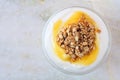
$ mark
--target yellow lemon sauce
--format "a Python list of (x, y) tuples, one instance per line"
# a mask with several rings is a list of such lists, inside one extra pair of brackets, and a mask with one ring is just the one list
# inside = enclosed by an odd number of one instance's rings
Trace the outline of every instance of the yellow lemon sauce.
[(62, 19), (57, 20), (54, 24), (53, 31), (52, 36), (53, 34), (53, 49), (55, 53), (61, 60), (69, 62), (75, 64), (81, 64), (86, 66), (92, 64), (96, 59), (99, 52), (99, 43), (97, 38), (97, 34), (96, 36), (95, 49), (91, 51), (92, 52), (88, 55), (83, 56), (82, 58), (77, 60), (74, 62), (73, 63), (70, 59), (70, 56), (66, 54), (65, 53), (64, 49), (63, 49), (58, 45), (56, 41), (56, 37), (60, 29), (64, 26), (65, 27), (70, 24), (75, 23), (77, 23), (82, 16), (83, 15), (84, 15), (88, 22), (92, 24), (96, 27), (97, 27), (97, 26), (92, 18), (86, 14), (82, 12), (78, 11), (74, 12), (69, 18), (69, 19), (64, 22), (63, 23)]

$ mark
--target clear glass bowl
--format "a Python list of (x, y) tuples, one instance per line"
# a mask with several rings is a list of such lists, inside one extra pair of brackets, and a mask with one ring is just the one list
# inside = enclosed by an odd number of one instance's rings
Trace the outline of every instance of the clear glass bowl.
[[(56, 13), (52, 16), (49, 19), (46, 23), (44, 29), (43, 28), (42, 39), (42, 46), (45, 56), (49, 63), (57, 69), (65, 73), (71, 74), (82, 75), (80, 74), (85, 74), (92, 71), (93, 70), (97, 67), (100, 66), (100, 65), (107, 57), (108, 56), (111, 44), (111, 36), (109, 28), (107, 27), (103, 21), (97, 14), (92, 11), (85, 8), (77, 7), (69, 7), (71, 8), (67, 8)], [(95, 62), (88, 66), (84, 66), (84, 67), (80, 65), (76, 66), (77, 65), (72, 65), (71, 63), (67, 62), (65, 62), (59, 59), (55, 54), (53, 50), (52, 39), (52, 31), (54, 22), (61, 18), (64, 18), (70, 14), (66, 14), (69, 13), (71, 13), (75, 11), (81, 11), (87, 13), (98, 25), (99, 27), (100, 25), (101, 32), (99, 37), (100, 41), (100, 49), (99, 53)]]

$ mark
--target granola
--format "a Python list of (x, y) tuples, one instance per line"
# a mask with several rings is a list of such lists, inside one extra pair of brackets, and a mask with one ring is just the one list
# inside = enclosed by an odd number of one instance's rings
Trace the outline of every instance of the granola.
[[(57, 35), (56, 40), (57, 44), (63, 49), (65, 50), (65, 53), (69, 55), (72, 61), (76, 61), (74, 60), (79, 59), (88, 54), (90, 54), (91, 51), (95, 48), (96, 32), (95, 26), (87, 21), (85, 17), (82, 17), (77, 23), (73, 23), (68, 25), (67, 27), (63, 27), (59, 32)], [(100, 32), (99, 30), (96, 31)]]

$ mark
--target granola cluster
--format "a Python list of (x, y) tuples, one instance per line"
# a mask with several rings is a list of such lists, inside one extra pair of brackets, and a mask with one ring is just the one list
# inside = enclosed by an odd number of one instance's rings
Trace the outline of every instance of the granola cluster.
[(84, 19), (79, 20), (78, 23), (69, 24), (67, 27), (63, 27), (59, 32), (57, 35), (56, 40), (58, 45), (65, 50), (65, 53), (69, 55), (72, 61), (76, 61), (74, 60), (81, 58), (86, 55), (90, 53), (95, 47), (95, 42), (96, 36), (95, 29), (94, 25), (93, 25), (90, 23), (84, 18)]

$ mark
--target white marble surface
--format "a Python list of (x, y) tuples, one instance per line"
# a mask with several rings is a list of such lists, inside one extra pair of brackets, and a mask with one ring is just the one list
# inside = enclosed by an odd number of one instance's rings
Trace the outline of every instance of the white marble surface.
[[(120, 70), (120, 55), (119, 57), (120, 51), (120, 17), (119, 12), (120, 14), (120, 9), (119, 4), (120, 6), (120, 1), (118, 0), (66, 0), (0, 0), (0, 80), (119, 80)], [(103, 65), (102, 65), (94, 71), (88, 74), (84, 75), (80, 75), (78, 76), (65, 74), (53, 68), (46, 60), (43, 54), (41, 43), (41, 34), (45, 23), (49, 17), (50, 16), (58, 10), (62, 10), (63, 9), (72, 6), (79, 6), (88, 8), (94, 11), (102, 17), (107, 25), (107, 26), (111, 28), (112, 40), (112, 46), (110, 52), (111, 53), (108, 58)]]

